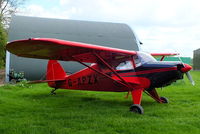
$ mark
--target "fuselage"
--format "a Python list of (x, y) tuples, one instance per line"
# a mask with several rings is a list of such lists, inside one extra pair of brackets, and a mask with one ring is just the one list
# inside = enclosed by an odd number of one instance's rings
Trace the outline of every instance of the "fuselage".
[[(147, 90), (149, 90), (160, 87), (163, 87), (169, 85), (173, 82), (179, 79), (183, 79), (183, 74), (178, 67), (183, 65), (179, 62), (149, 62), (133, 69), (123, 70), (116, 71), (119, 75), (122, 78), (126, 81), (131, 85), (132, 83), (131, 79), (132, 81), (133, 79), (133, 88), (137, 88), (134, 84), (135, 80), (139, 80), (142, 84), (138, 86), (146, 85), (141, 88), (143, 88)], [(65, 84), (61, 84), (61, 88), (70, 89), (98, 91), (109, 91), (118, 92), (129, 91), (130, 89), (121, 85), (120, 84), (116, 82), (117, 81), (120, 81), (113, 73), (108, 70), (103, 70), (96, 64), (95, 64), (91, 66), (91, 67), (103, 72), (108, 75), (109, 75), (112, 79), (110, 79), (109, 78), (91, 70), (92, 69), (86, 68), (74, 74), (67, 76)], [(112, 78), (116, 80), (116, 81), (113, 81)]]
[[(179, 62), (173, 62), (157, 61), (151, 56), (145, 53), (139, 52), (133, 59), (120, 62), (112, 67), (114, 71), (106, 67), (96, 63), (78, 72), (68, 76), (66, 76), (66, 81), (57, 84), (57, 88), (71, 89), (80, 90), (103, 91), (110, 91), (117, 92), (130, 91), (130, 89), (139, 89), (141, 88), (149, 91), (153, 89), (166, 86), (177, 80), (182, 79), (185, 72), (191, 69), (190, 66), (188, 69), (188, 64), (186, 68), (183, 63)], [(94, 69), (95, 70), (91, 70), (91, 68)]]

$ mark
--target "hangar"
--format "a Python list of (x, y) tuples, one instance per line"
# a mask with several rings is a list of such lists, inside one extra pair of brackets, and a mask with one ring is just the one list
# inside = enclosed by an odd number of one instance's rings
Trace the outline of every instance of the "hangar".
[[(10, 41), (22, 39), (33, 38), (55, 38), (65, 40), (80, 42), (111, 47), (129, 50), (134, 50), (139, 51), (139, 41), (136, 36), (132, 30), (128, 25), (121, 23), (96, 22), (92, 21), (88, 21), (57, 19), (44, 18), (21, 16), (13, 16), (10, 24), (8, 36)], [(34, 59), (18, 57), (14, 55), (7, 52), (6, 61), (6, 82), (10, 81), (8, 75), (11, 69), (15, 70), (17, 72), (23, 71), (26, 79), (31, 80), (35, 80), (44, 79), (46, 70), (47, 60)], [(60, 62), (64, 68), (66, 72), (70, 72), (72, 73), (83, 68), (83, 66), (78, 63), (72, 62)]]
[(196, 50), (194, 50), (193, 55), (193, 69), (196, 70), (200, 70), (200, 48)]

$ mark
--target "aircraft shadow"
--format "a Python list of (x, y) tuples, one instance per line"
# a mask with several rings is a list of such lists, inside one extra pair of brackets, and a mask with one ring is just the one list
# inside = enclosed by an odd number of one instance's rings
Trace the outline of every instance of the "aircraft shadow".
[[(93, 96), (85, 96), (83, 95), (88, 93), (80, 92), (57, 92), (57, 94), (55, 95), (51, 95), (48, 93), (41, 92), (43, 93), (33, 94), (29, 94), (23, 97), (28, 97), (34, 99), (42, 101), (47, 99), (50, 101), (54, 101), (54, 104), (60, 106), (62, 105), (67, 107), (68, 105), (73, 106), (75, 107), (81, 105), (93, 106), (97, 106), (106, 108), (115, 107), (119, 107), (123, 106), (128, 108), (127, 109), (132, 105), (132, 100), (130, 95), (128, 99), (123, 98), (125, 99), (118, 98), (115, 96), (112, 100), (112, 95), (109, 99), (109, 94), (105, 97), (107, 98), (101, 97), (101, 94), (100, 94)], [(142, 100), (142, 106), (145, 108), (150, 107), (155, 105), (159, 105), (158, 103), (153, 100)], [(69, 101), (71, 102), (73, 103), (69, 103)]]

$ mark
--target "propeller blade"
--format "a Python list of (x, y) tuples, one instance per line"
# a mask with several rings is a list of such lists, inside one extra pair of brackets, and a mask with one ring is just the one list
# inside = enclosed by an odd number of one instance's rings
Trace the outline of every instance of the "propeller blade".
[[(189, 71), (185, 73), (187, 74), (186, 75), (189, 80), (194, 87), (195, 83), (194, 80), (193, 80), (191, 75)], [(179, 55), (178, 58), (180, 60), (184, 67), (185, 67), (185, 65)]]
[(194, 87), (195, 83), (192, 78), (191, 74), (188, 72), (186, 72), (186, 75), (189, 80)]

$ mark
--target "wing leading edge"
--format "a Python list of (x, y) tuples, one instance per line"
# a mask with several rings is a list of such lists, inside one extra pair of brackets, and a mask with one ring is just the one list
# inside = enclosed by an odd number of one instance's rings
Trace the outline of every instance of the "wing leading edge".
[(77, 58), (82, 62), (92, 63), (96, 63), (98, 62), (96, 57), (95, 57), (94, 53), (99, 55), (103, 58), (108, 62), (113, 60), (122, 59), (135, 55), (136, 53), (135, 51), (131, 51), (113, 48), (94, 45), (76, 42), (47, 38), (33, 38), (31, 39), (23, 40), (19, 40), (11, 42), (6, 45), (6, 49), (12, 53), (18, 56), (30, 58), (47, 59), (57, 60), (68, 61), (76, 61), (73, 59)]

